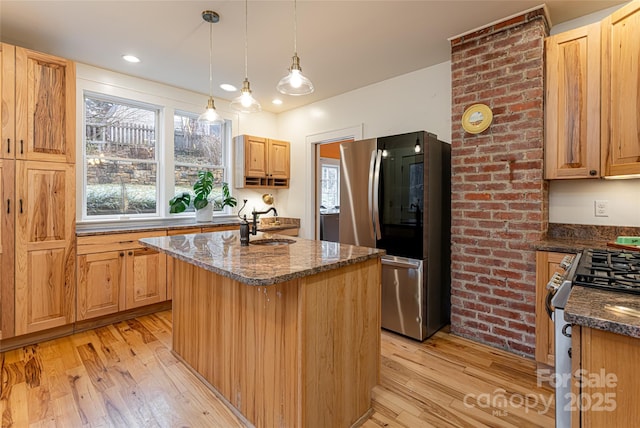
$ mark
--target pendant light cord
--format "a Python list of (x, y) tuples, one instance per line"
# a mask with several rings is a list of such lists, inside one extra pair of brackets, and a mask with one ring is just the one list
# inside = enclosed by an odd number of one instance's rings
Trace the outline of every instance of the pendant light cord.
[(212, 43), (213, 45), (212, 30), (213, 25), (210, 21), (209, 25), (210, 29), (209, 28), (210, 36), (210, 47), (209, 52), (210, 56), (209, 67), (209, 87), (210, 91), (209, 92), (211, 98), (212, 96), (213, 89), (212, 78)]
[(245, 79), (248, 79), (248, 25), (248, 0), (245, 0)]
[(298, 1), (294, 0), (294, 55), (297, 55), (297, 2)]

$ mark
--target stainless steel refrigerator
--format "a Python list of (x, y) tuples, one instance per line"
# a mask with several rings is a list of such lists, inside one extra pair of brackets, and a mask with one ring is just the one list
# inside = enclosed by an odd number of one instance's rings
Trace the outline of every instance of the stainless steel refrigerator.
[(418, 340), (424, 340), (449, 322), (450, 306), (450, 206), (451, 148), (449, 144), (438, 140), (436, 135), (421, 131), (412, 133), (344, 143), (340, 147), (340, 204), (339, 237), (341, 243), (386, 249), (387, 254), (382, 260), (382, 327)]

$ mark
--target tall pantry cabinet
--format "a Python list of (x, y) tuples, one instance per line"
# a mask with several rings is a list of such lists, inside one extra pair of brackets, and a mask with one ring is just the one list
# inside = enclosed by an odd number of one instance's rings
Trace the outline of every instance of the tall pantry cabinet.
[(640, 55), (640, 1), (632, 1), (614, 12), (602, 21), (602, 139), (603, 163), (606, 169), (604, 175), (617, 176), (640, 174)]
[[(2, 121), (3, 193), (3, 218), (2, 251), (2, 298), (0, 302), (3, 316), (2, 339), (35, 332), (72, 323), (75, 319), (75, 67), (71, 61), (17, 47), (2, 44)], [(13, 261), (13, 277), (3, 274)], [(5, 256), (7, 247), (14, 250), (11, 260)], [(11, 312), (13, 320), (5, 319), (5, 311)]]

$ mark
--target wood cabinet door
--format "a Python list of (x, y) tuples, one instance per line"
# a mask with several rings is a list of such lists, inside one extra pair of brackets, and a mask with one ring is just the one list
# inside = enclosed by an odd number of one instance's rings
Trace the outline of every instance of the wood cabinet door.
[(290, 170), (290, 148), (288, 142), (275, 140), (269, 140), (268, 167), (268, 175), (270, 178), (287, 179), (289, 178)]
[(581, 394), (578, 398), (577, 405), (582, 405), (581, 420), (581, 427), (589, 428), (610, 427), (636, 427), (640, 418), (640, 408), (637, 404), (637, 398), (640, 394), (640, 370), (636, 364), (640, 359), (640, 339), (610, 332), (586, 327), (581, 327), (579, 332), (581, 344), (578, 355), (573, 350), (572, 359), (579, 356), (584, 380), (581, 385)]
[(127, 251), (126, 260), (126, 296), (125, 309), (129, 309), (147, 305), (164, 301), (166, 300), (166, 255), (151, 249), (145, 248), (138, 248)]
[(546, 61), (545, 154), (545, 179), (582, 178), (596, 178), (601, 176), (600, 163), (600, 22), (548, 37), (545, 42)]
[(16, 227), (15, 250), (16, 265), (15, 282), (15, 321), (16, 335), (24, 334), (72, 323), (75, 317), (75, 268), (76, 264), (75, 227), (75, 169), (73, 165), (47, 162), (16, 161)]
[(0, 340), (13, 337), (14, 333), (14, 226), (15, 210), (14, 189), (14, 161), (0, 158), (0, 278)]
[(555, 271), (558, 270), (560, 262), (568, 254), (562, 253), (539, 251), (536, 254), (536, 340), (535, 359), (537, 362), (546, 364), (550, 366), (555, 366), (555, 344), (554, 323), (549, 317), (545, 305), (545, 300), (547, 293), (546, 286)]
[(640, 173), (640, 54), (640, 1), (633, 1), (616, 11), (602, 21), (602, 144), (603, 152), (602, 161), (606, 176), (615, 176)]
[(20, 159), (58, 162), (75, 163), (75, 65), (72, 61), (17, 47), (16, 55), (16, 157)]
[(124, 308), (124, 291), (125, 265), (124, 261), (125, 255), (124, 251), (107, 252), (78, 255), (77, 304), (77, 320), (84, 320), (110, 314), (116, 313)]
[(4, 43), (0, 43), (0, 136), (0, 158), (4, 158), (11, 159), (15, 158), (15, 47)]
[(253, 136), (245, 136), (244, 146), (245, 165), (245, 169), (244, 173), (246, 177), (266, 177), (268, 168), (267, 159), (267, 139)]

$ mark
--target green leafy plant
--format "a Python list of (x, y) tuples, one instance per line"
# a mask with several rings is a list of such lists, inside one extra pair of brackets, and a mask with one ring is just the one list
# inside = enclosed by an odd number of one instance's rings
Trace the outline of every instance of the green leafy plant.
[[(209, 203), (209, 197), (213, 188), (214, 178), (212, 172), (208, 171), (198, 171), (198, 178), (193, 186), (195, 197), (193, 200), (193, 204), (196, 210), (204, 209)], [(170, 213), (180, 213), (185, 211), (190, 205), (192, 195), (188, 192), (182, 192), (169, 201)]]
[(226, 206), (234, 207), (237, 205), (237, 201), (235, 197), (231, 196), (229, 188), (228, 183), (224, 182), (222, 184), (222, 196), (216, 199), (214, 202), (216, 209), (222, 210)]

